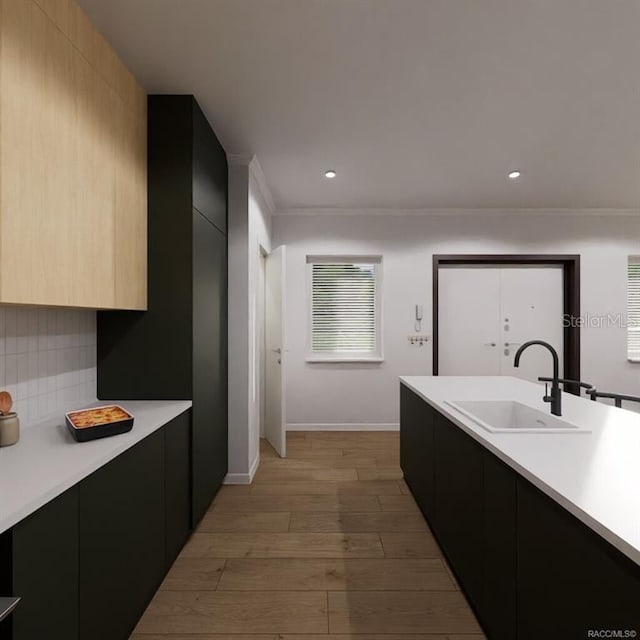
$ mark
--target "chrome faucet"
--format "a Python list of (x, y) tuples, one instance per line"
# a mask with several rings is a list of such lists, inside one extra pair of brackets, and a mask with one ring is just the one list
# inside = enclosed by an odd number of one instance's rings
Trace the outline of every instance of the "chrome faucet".
[(551, 392), (549, 396), (547, 393), (547, 386), (545, 383), (545, 394), (542, 400), (551, 404), (551, 413), (557, 416), (561, 416), (561, 393), (559, 383), (559, 359), (556, 350), (547, 342), (539, 340), (533, 340), (524, 343), (516, 352), (514, 362), (514, 367), (519, 367), (520, 358), (525, 349), (533, 345), (543, 346), (549, 350), (553, 358), (553, 374)]

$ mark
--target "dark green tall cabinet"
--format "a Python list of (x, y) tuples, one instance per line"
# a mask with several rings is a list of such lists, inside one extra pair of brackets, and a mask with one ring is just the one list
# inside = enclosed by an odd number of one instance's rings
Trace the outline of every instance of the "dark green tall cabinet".
[(101, 399), (193, 399), (191, 435), (192, 491), (192, 524), (198, 523), (227, 473), (227, 220), (228, 170), (225, 152), (193, 96), (149, 96), (148, 108), (149, 252), (148, 312), (103, 311), (98, 314), (98, 394)]
[(129, 637), (145, 605), (151, 600), (165, 573), (163, 464), (165, 431), (160, 429), (82, 481), (79, 486), (79, 626), (81, 639), (112, 640)]

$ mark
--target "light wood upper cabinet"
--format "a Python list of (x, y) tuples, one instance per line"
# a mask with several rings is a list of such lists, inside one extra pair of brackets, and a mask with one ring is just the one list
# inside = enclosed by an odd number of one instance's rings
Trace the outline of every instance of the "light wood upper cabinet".
[[(146, 307), (147, 285), (147, 180), (146, 157), (147, 146), (146, 125), (146, 102), (144, 118), (127, 109), (120, 102), (116, 115), (118, 119), (118, 135), (116, 139), (116, 155), (120, 159), (115, 168), (115, 295), (118, 308), (137, 308), (139, 301), (144, 301)], [(143, 278), (132, 278), (131, 273), (144, 274)], [(133, 215), (141, 210), (145, 215)], [(140, 158), (145, 159), (141, 164)]]
[(147, 297), (147, 235), (146, 94), (98, 31), (72, 0), (0, 0), (0, 303), (131, 309), (146, 309)]

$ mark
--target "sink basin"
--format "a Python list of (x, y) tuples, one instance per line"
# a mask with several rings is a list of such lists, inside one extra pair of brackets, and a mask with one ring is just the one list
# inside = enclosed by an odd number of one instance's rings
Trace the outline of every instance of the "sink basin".
[(589, 432), (589, 430), (577, 426), (549, 413), (544, 412), (516, 401), (481, 401), (462, 400), (444, 402), (486, 430), (493, 433), (570, 433)]

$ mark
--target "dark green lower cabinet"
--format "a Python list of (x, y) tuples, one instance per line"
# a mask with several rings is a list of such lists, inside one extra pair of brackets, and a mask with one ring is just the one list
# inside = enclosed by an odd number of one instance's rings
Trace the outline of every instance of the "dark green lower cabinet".
[(476, 609), (480, 609), (482, 596), (483, 576), (483, 511), (482, 500), (483, 452), (482, 447), (440, 414), (436, 413), (434, 421), (435, 435), (435, 532), (441, 545), (469, 599)]
[(191, 476), (190, 453), (191, 433), (190, 414), (187, 412), (176, 418), (166, 425), (164, 429), (164, 488), (165, 496), (164, 500), (165, 510), (164, 517), (165, 539), (165, 570), (169, 569), (189, 537), (191, 530)]
[(78, 640), (78, 487), (73, 487), (12, 528), (12, 591), (7, 594), (22, 597), (21, 601), (11, 617), (13, 629), (12, 640)]
[(124, 640), (129, 637), (144, 609), (153, 596), (163, 577), (165, 564), (164, 521), (163, 433), (161, 429), (146, 438), (82, 481), (79, 486), (79, 532), (80, 638), (84, 640)]
[(516, 477), (513, 471), (489, 452), (485, 450), (483, 454), (483, 529), (481, 533), (483, 544), (481, 555), (483, 562), (483, 585), (481, 606), (479, 610), (482, 624), (490, 640), (514, 640), (516, 636), (516, 608), (517, 598), (516, 569), (517, 554), (516, 525)]
[[(11, 557), (11, 530), (0, 534), (0, 593), (7, 597), (11, 596), (13, 592), (11, 569), (12, 562)], [(0, 640), (11, 639), (11, 632), (12, 616), (0, 621)]]
[(415, 498), (428, 521), (432, 518), (435, 498), (434, 489), (435, 472), (434, 463), (434, 411), (431, 406), (402, 384), (400, 408), (402, 429), (400, 433), (400, 453), (401, 465), (404, 471), (405, 478), (413, 493)]
[[(594, 532), (526, 481), (518, 480), (518, 640), (538, 640), (542, 638), (589, 638), (588, 632), (609, 631), (633, 632), (640, 635), (640, 567), (624, 556)], [(634, 637), (627, 635), (609, 635), (605, 637)]]
[(0, 534), (0, 595), (22, 597), (12, 615), (0, 623), (0, 640), (127, 640), (171, 565), (188, 539), (191, 531), (191, 412), (187, 411), (141, 441), (4, 533)]

